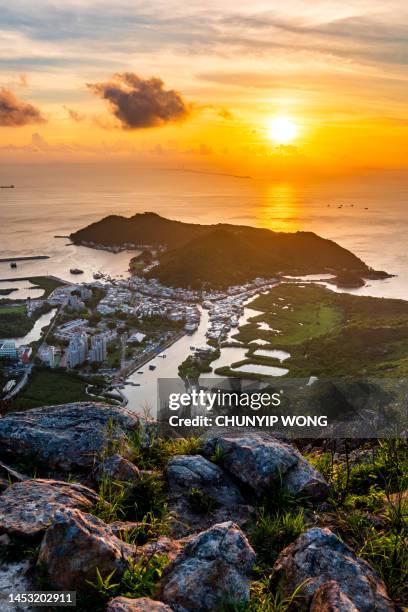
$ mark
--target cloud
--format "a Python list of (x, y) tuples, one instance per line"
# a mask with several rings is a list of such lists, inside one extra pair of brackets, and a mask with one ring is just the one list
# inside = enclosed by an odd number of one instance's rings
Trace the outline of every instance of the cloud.
[(39, 133), (33, 133), (31, 139), (31, 144), (34, 150), (39, 151), (47, 151), (50, 149), (50, 145), (48, 143)]
[(127, 72), (114, 75), (111, 81), (87, 85), (95, 94), (109, 101), (113, 113), (120, 122), (123, 129), (135, 129), (161, 126), (171, 122), (185, 120), (191, 112), (189, 105), (185, 102), (180, 93), (174, 90), (165, 90), (163, 80), (154, 77), (145, 80), (133, 73)]
[(234, 117), (233, 113), (227, 109), (225, 108), (220, 108), (218, 111), (217, 115), (228, 121), (233, 119)]
[(15, 127), (38, 123), (44, 123), (45, 119), (39, 109), (30, 104), (17, 99), (11, 91), (5, 88), (0, 88), (0, 126)]
[(86, 115), (79, 112), (64, 105), (64, 108), (67, 113), (72, 120), (78, 123), (83, 121), (86, 119)]

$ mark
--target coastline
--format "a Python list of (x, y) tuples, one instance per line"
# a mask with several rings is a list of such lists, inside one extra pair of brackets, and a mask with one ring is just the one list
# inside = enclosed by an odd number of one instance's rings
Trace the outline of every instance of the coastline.
[(28, 261), (39, 260), (50, 259), (50, 256), (46, 255), (40, 255), (36, 256), (20, 256), (14, 257), (0, 258), (0, 263), (14, 262), (23, 261)]

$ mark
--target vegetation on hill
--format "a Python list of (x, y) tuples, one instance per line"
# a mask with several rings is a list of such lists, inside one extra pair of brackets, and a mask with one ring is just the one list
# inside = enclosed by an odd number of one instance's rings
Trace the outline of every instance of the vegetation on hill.
[(75, 244), (83, 241), (106, 245), (117, 245), (129, 242), (136, 244), (167, 245), (167, 251), (159, 256), (159, 265), (149, 272), (149, 276), (158, 278), (167, 285), (198, 288), (203, 286), (222, 287), (250, 281), (259, 276), (271, 277), (278, 274), (299, 274), (322, 273), (351, 274), (354, 280), (362, 277), (379, 278), (388, 275), (369, 269), (366, 264), (353, 254), (332, 241), (324, 239), (311, 232), (283, 233), (260, 228), (225, 224), (211, 225), (188, 224), (163, 218), (153, 213), (143, 213), (129, 218), (110, 216), (70, 235)]

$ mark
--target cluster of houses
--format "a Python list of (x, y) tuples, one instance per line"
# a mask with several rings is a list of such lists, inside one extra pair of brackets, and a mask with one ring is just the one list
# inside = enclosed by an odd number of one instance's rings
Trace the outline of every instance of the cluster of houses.
[(253, 282), (235, 286), (229, 288), (226, 295), (214, 301), (207, 299), (203, 301), (203, 307), (209, 310), (209, 327), (206, 333), (207, 338), (212, 340), (219, 341), (227, 339), (231, 330), (239, 325), (240, 319), (244, 312), (244, 306), (253, 296), (262, 291), (266, 291), (276, 284), (276, 279), (271, 279), (257, 278)]
[(105, 297), (98, 303), (97, 312), (102, 315), (110, 315), (119, 311), (136, 316), (141, 319), (159, 316), (167, 318), (171, 321), (185, 321), (185, 331), (192, 334), (198, 326), (200, 321), (200, 312), (195, 303), (192, 303), (192, 297), (197, 298), (193, 292), (165, 287), (156, 281), (135, 277), (128, 280), (122, 280), (112, 283), (107, 289)]

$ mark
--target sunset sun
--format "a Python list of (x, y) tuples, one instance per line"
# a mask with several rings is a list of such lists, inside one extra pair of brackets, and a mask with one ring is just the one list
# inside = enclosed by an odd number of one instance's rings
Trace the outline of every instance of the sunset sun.
[(287, 144), (291, 142), (297, 137), (298, 129), (294, 121), (289, 118), (285, 116), (277, 116), (270, 120), (268, 128), (268, 135), (271, 140), (277, 144)]

